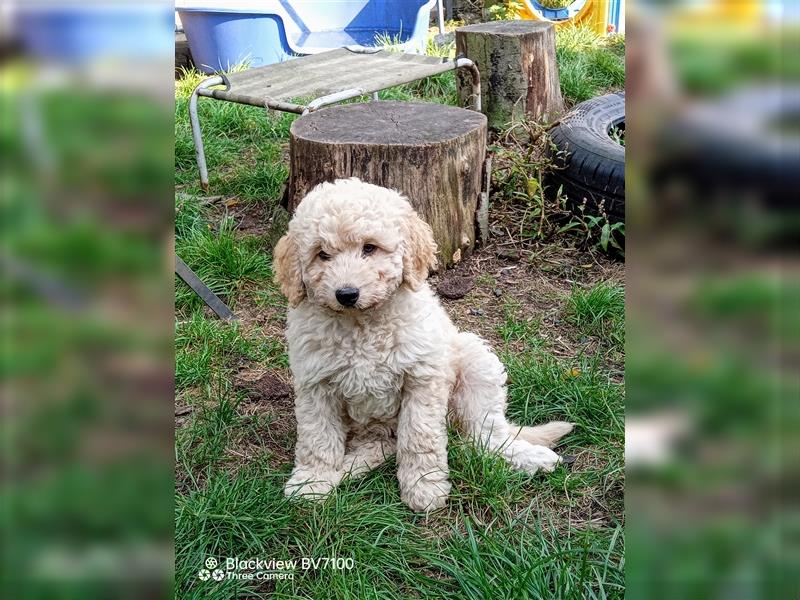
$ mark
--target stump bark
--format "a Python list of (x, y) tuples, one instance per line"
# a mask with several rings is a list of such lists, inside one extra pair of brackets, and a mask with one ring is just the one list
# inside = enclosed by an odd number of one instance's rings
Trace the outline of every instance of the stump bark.
[[(481, 74), (483, 110), (488, 119), (489, 127), (495, 130), (502, 129), (510, 123), (526, 117), (541, 121), (554, 121), (564, 112), (564, 103), (561, 95), (555, 49), (555, 29), (552, 24), (540, 21), (497, 21), (461, 27), (456, 30), (456, 54), (465, 56), (475, 62)], [(471, 94), (470, 78), (459, 71), (457, 75), (459, 95), (463, 103), (468, 100)]]
[(482, 173), (486, 147), (487, 123), (485, 116), (475, 111), (436, 104), (385, 101), (336, 106), (302, 116), (292, 124), (290, 138), (290, 180), (287, 192), (287, 208), (292, 211), (309, 191), (318, 183), (356, 176), (366, 182), (398, 190), (407, 197), (417, 212), (431, 227), (437, 244), (440, 265), (448, 266), (471, 254), (475, 243), (475, 217), (481, 191)]

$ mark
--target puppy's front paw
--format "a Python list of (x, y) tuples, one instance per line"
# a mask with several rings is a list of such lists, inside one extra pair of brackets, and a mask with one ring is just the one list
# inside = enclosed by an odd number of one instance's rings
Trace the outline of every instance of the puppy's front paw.
[(526, 471), (530, 473), (535, 473), (541, 470), (547, 472), (552, 472), (561, 461), (561, 457), (553, 451), (543, 446), (535, 445), (519, 440), (512, 442), (510, 461), (515, 468)]
[(404, 503), (415, 512), (430, 512), (441, 508), (445, 506), (451, 488), (451, 484), (446, 476), (423, 475), (419, 477), (408, 477), (406, 482), (401, 481), (401, 498)]
[(285, 489), (285, 496), (292, 498), (303, 498), (311, 500), (321, 500), (325, 498), (338, 483), (341, 478), (340, 474), (330, 471), (313, 471), (303, 468), (296, 467), (286, 484)]

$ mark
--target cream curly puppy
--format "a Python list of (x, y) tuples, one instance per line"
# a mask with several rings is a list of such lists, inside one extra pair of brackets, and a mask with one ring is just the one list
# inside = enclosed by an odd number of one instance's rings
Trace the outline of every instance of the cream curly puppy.
[(404, 197), (394, 191), (352, 179), (318, 185), (302, 200), (274, 254), (275, 277), (290, 304), (287, 332), (290, 366), (294, 377), (297, 429), (295, 467), (286, 485), (287, 496), (324, 497), (347, 475), (359, 476), (383, 463), (387, 457), (395, 453), (401, 499), (414, 511), (430, 511), (444, 506), (449, 492), (446, 427), (448, 414), (465, 434), (488, 450), (498, 452), (515, 467), (530, 473), (553, 470), (561, 458), (547, 447), (573, 429), (571, 423), (553, 422), (535, 427), (521, 427), (506, 421), (506, 373), (500, 361), (477, 335), (457, 331), (425, 280), (435, 263), (436, 246), (429, 226), (419, 218)]

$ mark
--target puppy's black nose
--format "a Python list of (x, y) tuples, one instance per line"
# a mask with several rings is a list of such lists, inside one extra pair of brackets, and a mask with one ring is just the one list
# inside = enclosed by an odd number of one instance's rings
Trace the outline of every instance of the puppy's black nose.
[(359, 297), (359, 291), (357, 288), (347, 287), (336, 290), (335, 295), (340, 304), (346, 307), (354, 307)]

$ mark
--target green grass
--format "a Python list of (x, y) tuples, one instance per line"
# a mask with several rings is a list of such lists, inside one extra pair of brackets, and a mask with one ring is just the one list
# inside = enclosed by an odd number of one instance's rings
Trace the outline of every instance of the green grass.
[[(175, 248), (177, 253), (211, 290), (228, 302), (230, 306), (235, 306), (237, 292), (249, 286), (263, 285), (272, 278), (270, 257), (263, 251), (260, 238), (253, 236), (236, 236), (236, 222), (229, 216), (224, 216), (215, 222), (209, 219), (196, 197), (182, 196), (176, 203), (176, 229)], [(183, 282), (176, 278), (176, 306), (184, 311), (198, 308), (203, 303)]]
[(508, 300), (504, 303), (503, 310), (503, 322), (496, 328), (505, 343), (520, 341), (529, 341), (534, 339), (537, 332), (539, 323), (536, 319), (520, 314), (521, 308), (520, 302), (516, 300)]
[[(269, 112), (255, 107), (204, 99), (197, 101), (210, 179), (210, 187), (214, 194), (237, 197), (246, 201), (274, 203), (288, 175), (288, 169), (281, 158), (282, 148), (287, 142), (291, 123), (297, 116), (289, 113)], [(199, 184), (188, 112), (188, 101), (194, 87), (205, 77), (201, 74), (193, 71), (186, 73), (184, 78), (176, 82), (175, 130), (175, 153), (176, 183), (186, 186), (188, 192), (199, 192)]]
[(567, 303), (567, 318), (585, 335), (606, 337), (617, 343), (621, 341), (623, 333), (625, 313), (625, 293), (622, 287), (601, 282), (588, 290), (575, 286)]
[(800, 284), (796, 281), (788, 280), (778, 277), (773, 273), (768, 272), (758, 275), (727, 277), (709, 277), (698, 285), (690, 305), (699, 318), (713, 318), (725, 323), (736, 323), (740, 331), (756, 330), (769, 333), (787, 342), (796, 344), (800, 339), (800, 313), (788, 307), (797, 306), (800, 296)]
[[(259, 351), (257, 338), (244, 338), (235, 327), (197, 316), (178, 328), (178, 372), (191, 374), (192, 356), (210, 351), (212, 368), (203, 371), (208, 383), (189, 423), (179, 430), (177, 440), (178, 469), (182, 476), (176, 502), (176, 594), (183, 598), (275, 597), (280, 598), (486, 598), (621, 598), (624, 590), (622, 521), (623, 501), (623, 389), (602, 366), (598, 357), (557, 358), (537, 335), (536, 326), (515, 331), (509, 342), (522, 342), (528, 350), (501, 352), (510, 379), (508, 416), (528, 425), (550, 419), (570, 419), (577, 428), (565, 441), (564, 452), (584, 457), (570, 468), (561, 465), (553, 474), (531, 477), (511, 469), (506, 462), (481, 450), (451, 430), (449, 456), (453, 488), (447, 509), (427, 518), (413, 514), (400, 502), (393, 459), (363, 479), (345, 482), (324, 504), (289, 503), (281, 491), (292, 464), (287, 460), (275, 465), (267, 448), (245, 463), (230, 454), (241, 437), (264, 438), (263, 427), (242, 410), (242, 400), (230, 386), (230, 373), (240, 359), (283, 368), (282, 358)], [(196, 574), (208, 556), (286, 558), (335, 556), (354, 559), (353, 571), (296, 572), (294, 580), (260, 584), (244, 581), (200, 582)], [(605, 520), (588, 525), (586, 518), (596, 504), (604, 507)], [(509, 302), (504, 325), (510, 324), (519, 307)]]
[[(512, 293), (494, 327), (503, 343), (497, 349), (509, 374), (508, 415), (523, 425), (564, 418), (577, 424), (559, 451), (578, 457), (573, 466), (560, 465), (553, 474), (527, 476), (450, 430), (448, 452), (453, 489), (446, 509), (427, 517), (414, 514), (400, 502), (393, 459), (362, 479), (345, 481), (323, 504), (286, 501), (282, 490), (291, 468), (294, 432), (283, 433), (292, 407), (248, 398), (235, 377), (241, 369), (287, 374), (287, 360), (283, 341), (263, 330), (284, 320), (285, 303), (272, 281), (271, 258), (260, 237), (242, 234), (236, 221), (216, 204), (205, 204), (199, 196), (186, 102), (201, 75), (193, 73), (176, 85), (176, 179), (182, 190), (176, 201), (176, 252), (230, 305), (259, 315), (240, 325), (215, 320), (181, 282), (176, 288), (176, 382), (182, 402), (192, 408), (176, 431), (175, 596), (183, 599), (249, 597), (292, 598), (620, 598), (624, 596), (623, 482), (622, 455), (624, 390), (619, 372), (611, 371), (607, 358), (620, 350), (601, 344), (591, 357), (578, 349), (567, 357), (540, 333), (540, 318), (526, 314)], [(286, 174), (283, 157), (293, 116), (203, 99), (200, 104), (213, 195), (235, 196), (245, 208), (256, 203), (274, 205)], [(207, 557), (298, 559), (302, 557), (353, 558), (353, 570), (297, 570), (294, 580), (255, 582), (242, 580), (200, 581), (197, 575)], [(564, 326), (572, 335), (613, 336), (620, 326), (619, 297), (609, 303), (577, 288), (571, 297), (563, 300)], [(569, 52), (600, 52), (620, 56), (620, 49), (602, 45), (595, 39), (568, 34), (559, 41), (560, 57), (585, 85), (602, 87), (603, 72), (587, 74), (604, 60), (598, 57), (582, 62)], [(452, 73), (382, 92), (380, 98), (456, 103), (455, 77)], [(498, 283), (486, 273), (477, 279), (480, 286), (493, 287)], [(439, 55), (452, 55), (453, 47), (436, 48)]]
[(611, 443), (621, 443), (624, 432), (623, 413), (623, 388), (612, 381), (612, 373), (605, 371), (598, 356), (587, 356), (579, 355), (567, 360), (559, 358), (544, 349), (520, 353), (504, 353), (502, 357), (510, 379), (508, 414), (511, 420), (524, 424), (540, 420), (568, 420), (577, 424), (576, 430), (571, 436), (571, 442), (590, 446), (597, 445), (606, 446)]
[[(466, 535), (451, 536), (440, 554), (430, 556), (431, 564), (456, 581), (459, 598), (481, 599), (554, 598), (597, 598), (599, 588), (609, 595), (623, 593), (624, 581), (620, 575), (618, 557), (621, 528), (615, 529), (607, 546), (599, 546), (593, 536), (560, 537), (556, 531), (548, 531), (552, 526), (531, 518), (503, 520), (494, 531), (488, 532), (479, 524), (473, 524), (470, 518), (465, 520)], [(519, 537), (539, 540), (539, 544), (518, 543)]]
[(600, 36), (585, 28), (567, 27), (556, 30), (556, 53), (562, 94), (569, 104), (576, 104), (610, 91), (625, 88), (625, 37), (620, 35), (610, 36)]
[[(453, 490), (447, 511), (426, 519), (411, 513), (400, 503), (392, 460), (362, 480), (345, 482), (324, 504), (290, 503), (283, 496), (282, 487), (291, 465), (287, 463), (276, 469), (261, 457), (246, 465), (231, 465), (224, 450), (237, 431), (248, 428), (247, 418), (237, 410), (237, 399), (226, 389), (196, 414), (192, 424), (179, 433), (179, 462), (191, 476), (178, 494), (176, 505), (176, 579), (180, 597), (219, 598), (270, 592), (276, 597), (343, 598), (383, 597), (465, 598), (551, 598), (622, 597), (623, 573), (621, 522), (571, 528), (567, 513), (573, 508), (576, 515), (596, 498), (621, 513), (621, 386), (609, 386), (602, 373), (588, 364), (580, 378), (564, 377), (565, 366), (546, 353), (506, 360), (512, 382), (509, 413), (523, 423), (558, 417), (574, 419), (580, 426), (567, 445), (572, 453), (589, 444), (603, 444), (602, 458), (612, 458), (603, 468), (559, 469), (549, 476), (531, 477), (511, 470), (503, 460), (482, 453), (452, 432), (449, 453)], [(353, 572), (298, 572), (295, 579), (264, 587), (245, 582), (199, 582), (196, 573), (207, 556), (272, 557), (334, 556), (355, 559)]]
[(625, 131), (624, 127), (613, 126), (609, 132), (609, 136), (617, 143), (623, 146), (627, 145), (626, 144), (625, 137)]
[(212, 383), (213, 374), (221, 370), (229, 370), (242, 360), (255, 361), (268, 361), (278, 366), (287, 366), (287, 359), (282, 345), (279, 341), (262, 336), (244, 334), (237, 322), (230, 323), (204, 317), (199, 311), (192, 314), (191, 319), (176, 324), (175, 342), (177, 350), (176, 355), (176, 389), (181, 390), (194, 386), (206, 386)]

